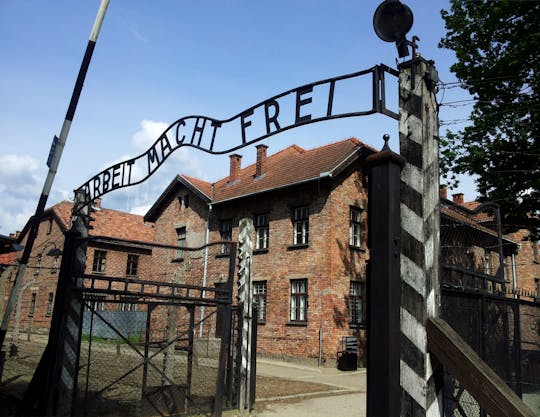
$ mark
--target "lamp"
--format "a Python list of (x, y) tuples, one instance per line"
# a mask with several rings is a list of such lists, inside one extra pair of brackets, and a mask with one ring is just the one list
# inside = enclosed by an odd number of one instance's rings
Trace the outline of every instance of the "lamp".
[(56, 257), (61, 256), (62, 256), (63, 252), (58, 248), (55, 247), (47, 252), (46, 256)]
[(387, 42), (395, 42), (398, 52), (400, 58), (409, 55), (408, 46), (416, 46), (407, 40), (405, 36), (411, 28), (414, 20), (412, 11), (409, 7), (397, 0), (386, 0), (378, 6), (374, 14), (373, 21), (374, 30), (379, 38)]

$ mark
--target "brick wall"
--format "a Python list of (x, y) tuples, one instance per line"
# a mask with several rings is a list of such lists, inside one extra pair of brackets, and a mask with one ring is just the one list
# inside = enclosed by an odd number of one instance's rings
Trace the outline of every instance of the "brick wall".
[[(232, 239), (237, 241), (239, 219), (265, 213), (269, 215), (269, 250), (255, 251), (253, 259), (253, 281), (267, 281), (267, 314), (265, 323), (260, 324), (258, 330), (258, 353), (282, 357), (316, 358), (319, 353), (319, 333), (322, 329), (322, 356), (332, 362), (341, 348), (341, 337), (356, 333), (365, 340), (364, 329), (351, 329), (349, 323), (348, 300), (350, 280), (365, 281), (367, 213), (367, 195), (363, 185), (363, 179), (357, 165), (348, 169), (337, 178), (320, 180), (298, 186), (223, 203), (213, 204), (209, 218), (210, 242), (220, 240), (219, 228), (222, 220), (232, 220)], [(204, 242), (208, 216), (208, 205), (193, 194), (189, 195), (189, 208), (182, 207), (178, 198), (190, 192), (180, 184), (166, 202), (156, 222), (156, 238), (159, 243), (176, 245), (176, 227), (186, 227), (186, 241), (189, 246), (198, 246)], [(306, 323), (290, 323), (291, 279), (308, 279), (308, 314)], [(174, 250), (155, 248), (153, 270), (154, 278), (165, 277), (169, 281), (185, 264), (188, 258), (181, 262), (174, 262)], [(292, 209), (300, 206), (309, 206), (309, 246), (293, 247)], [(208, 252), (207, 286), (226, 281), (229, 259), (220, 255), (217, 247)], [(351, 249), (348, 242), (349, 230), (349, 211), (351, 206), (362, 209), (362, 245), (360, 249)], [(190, 270), (181, 273), (183, 283), (202, 284), (203, 271), (193, 255)]]

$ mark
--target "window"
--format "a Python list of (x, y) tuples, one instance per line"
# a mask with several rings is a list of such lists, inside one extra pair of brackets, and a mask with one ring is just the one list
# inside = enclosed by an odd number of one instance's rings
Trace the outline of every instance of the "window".
[(52, 315), (53, 311), (54, 303), (54, 293), (50, 292), (48, 294), (48, 299), (46, 315)]
[(361, 247), (361, 209), (351, 207), (350, 210), (349, 238), (349, 245), (356, 247)]
[(33, 316), (35, 312), (35, 310), (37, 294), (35, 292), (31, 294), (31, 298), (29, 312), (28, 316)]
[(309, 238), (309, 209), (307, 206), (305, 207), (294, 208), (293, 221), (293, 245), (304, 245), (308, 244)]
[(257, 306), (257, 319), (260, 324), (266, 322), (266, 303), (267, 285), (267, 281), (254, 281), (253, 284), (253, 299)]
[(52, 231), (53, 219), (49, 219), (47, 225), (47, 234), (51, 234)]
[(59, 256), (55, 256), (54, 258), (53, 265), (51, 271), (51, 273), (56, 273), (58, 269), (59, 260)]
[(186, 195), (180, 196), (178, 196), (178, 200), (180, 209), (182, 212), (183, 210), (188, 208), (189, 206), (189, 196), (187, 193)]
[(138, 272), (138, 268), (139, 256), (140, 255), (128, 254), (127, 259), (126, 272), (126, 276), (137, 276)]
[(363, 324), (364, 322), (364, 308), (363, 304), (364, 286), (362, 282), (356, 281), (351, 281), (349, 291), (349, 312), (350, 324), (354, 325)]
[(106, 264), (106, 258), (107, 252), (105, 251), (99, 250), (95, 250), (94, 254), (92, 270), (94, 272), (102, 273), (105, 272)]
[(89, 303), (92, 307), (93, 311), (104, 311), (105, 309), (105, 304), (106, 296), (104, 295), (92, 295), (92, 299)]
[(535, 286), (535, 292), (534, 297), (536, 298), (540, 298), (540, 278), (535, 278), (534, 282)]
[(135, 302), (138, 298), (130, 297), (122, 297), (121, 300), (120, 307), (120, 311), (137, 311), (137, 303)]
[(41, 271), (42, 254), (38, 254), (37, 256), (37, 260), (35, 272), (34, 274), (37, 275), (39, 275)]
[[(220, 224), (220, 230), (219, 228), (220, 235), (220, 239), (224, 241), (232, 241), (232, 221), (230, 220), (223, 220)], [(222, 244), (220, 249), (220, 253), (223, 254), (229, 254), (230, 252), (230, 245), (226, 244)]]
[(307, 290), (307, 279), (302, 279), (300, 280), (291, 280), (291, 287), (290, 310), (290, 320), (293, 322), (306, 322), (307, 320), (308, 297)]
[(179, 259), (183, 259), (184, 253), (183, 247), (184, 248), (185, 247), (186, 239), (186, 227), (184, 226), (185, 227), (180, 227), (176, 229), (177, 237), (177, 247), (178, 245), (177, 254), (177, 258)]
[(268, 249), (269, 241), (269, 218), (268, 214), (260, 214), (255, 216), (255, 228), (256, 236), (255, 249), (257, 250)]

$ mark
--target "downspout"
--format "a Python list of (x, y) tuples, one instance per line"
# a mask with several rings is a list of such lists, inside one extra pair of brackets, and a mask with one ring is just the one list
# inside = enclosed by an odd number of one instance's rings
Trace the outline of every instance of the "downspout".
[[(202, 287), (206, 287), (207, 283), (208, 261), (208, 247), (206, 246), (204, 250), (204, 261), (203, 276), (203, 280)], [(206, 226), (205, 240), (204, 244), (207, 245), (209, 242), (210, 222), (210, 218), (212, 210), (212, 204), (208, 204), (207, 228)], [(199, 327), (199, 337), (203, 337), (203, 322), (205, 310), (204, 306), (205, 305), (201, 306), (201, 311)], [(203, 299), (206, 295), (205, 290), (203, 292)]]
[(516, 271), (515, 254), (512, 254), (511, 258), (512, 266), (512, 281), (513, 289), (512, 287), (513, 298), (518, 298), (517, 291), (517, 275)]

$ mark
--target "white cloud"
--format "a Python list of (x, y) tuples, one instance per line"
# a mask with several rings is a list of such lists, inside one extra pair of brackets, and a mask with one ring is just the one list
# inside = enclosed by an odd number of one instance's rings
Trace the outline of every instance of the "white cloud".
[(147, 205), (134, 207), (130, 210), (131, 215), (132, 214), (135, 214), (144, 216), (148, 211), (151, 208), (152, 204)]
[(160, 136), (167, 128), (170, 125), (164, 122), (154, 121), (145, 119), (140, 122), (140, 129), (133, 135), (132, 140), (132, 144), (136, 150), (141, 151), (146, 151)]

